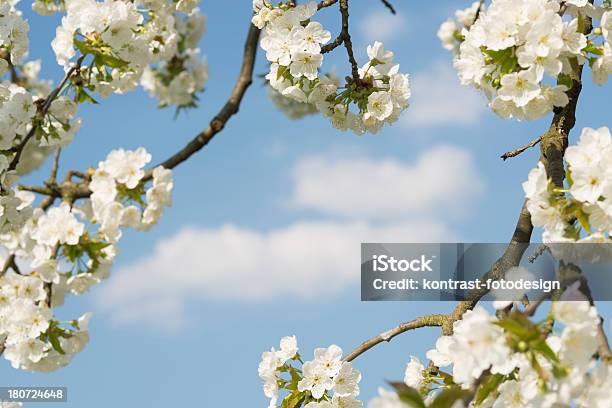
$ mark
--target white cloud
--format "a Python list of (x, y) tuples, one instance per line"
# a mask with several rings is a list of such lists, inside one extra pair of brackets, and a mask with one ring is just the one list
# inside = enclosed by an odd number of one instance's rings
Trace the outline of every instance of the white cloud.
[(455, 212), (464, 210), (483, 189), (483, 180), (474, 167), (472, 155), (466, 150), (450, 146), (442, 145), (430, 149), (421, 155), (412, 163), (398, 161), (390, 159), (377, 160), (365, 159), (340, 159), (336, 160), (317, 157), (307, 158), (300, 161), (294, 170), (295, 188), (291, 202), (297, 207), (311, 209), (343, 217), (353, 217), (373, 219), (397, 219), (441, 212), (446, 215), (450, 210)]
[(449, 63), (437, 62), (430, 69), (415, 74), (411, 79), (412, 95), (411, 104), (401, 119), (403, 125), (410, 127), (424, 127), (440, 125), (472, 125), (478, 123), (482, 116), (487, 111), (485, 98), (477, 93), (474, 89), (461, 85), (456, 73)]
[(291, 201), (294, 205), (315, 210), (333, 216), (323, 221), (297, 221), (287, 226), (269, 231), (260, 231), (230, 224), (215, 228), (185, 228), (173, 236), (159, 241), (146, 257), (116, 269), (109, 280), (97, 291), (96, 308), (109, 314), (113, 321), (124, 324), (145, 323), (169, 331), (179, 330), (189, 323), (189, 301), (228, 301), (246, 303), (273, 301), (284, 297), (310, 299), (337, 294), (351, 284), (358, 284), (360, 275), (360, 242), (448, 242), (457, 238), (446, 222), (449, 210), (467, 206), (482, 188), (483, 182), (473, 167), (471, 154), (462, 149), (449, 146), (438, 146), (425, 151), (412, 163), (388, 159), (331, 159), (320, 156), (301, 159), (294, 168), (295, 187)]
[(380, 41), (390, 41), (405, 33), (406, 29), (406, 19), (400, 12), (394, 15), (384, 8), (383, 10), (378, 10), (368, 13), (361, 23), (360, 28), (361, 33), (364, 37), (369, 39), (374, 38)]
[(96, 304), (97, 308), (110, 313), (113, 321), (125, 324), (145, 322), (170, 331), (182, 328), (188, 321), (186, 302), (201, 300), (220, 300), (240, 302), (259, 302), (284, 297), (311, 299), (339, 292), (348, 285), (359, 282), (360, 270), (360, 242), (431, 242), (452, 240), (454, 236), (442, 222), (420, 219), (390, 225), (385, 227), (375, 227), (366, 222), (355, 221), (343, 222), (298, 222), (281, 229), (264, 232), (228, 225), (212, 229), (185, 229), (172, 237), (159, 242), (149, 256), (114, 271), (112, 277), (99, 289)]

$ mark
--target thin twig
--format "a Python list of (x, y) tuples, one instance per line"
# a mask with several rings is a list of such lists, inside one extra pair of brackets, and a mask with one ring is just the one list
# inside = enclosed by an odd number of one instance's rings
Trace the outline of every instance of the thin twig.
[(343, 44), (344, 38), (344, 32), (341, 32), (333, 41), (327, 44), (321, 48), (321, 53), (324, 54), (328, 53), (335, 49), (342, 44)]
[(83, 179), (83, 180), (88, 179), (88, 175), (80, 171), (74, 170), (70, 170), (66, 173), (65, 180), (65, 181), (69, 181), (74, 177), (78, 178)]
[(539, 307), (544, 301), (548, 300), (552, 296), (553, 292), (543, 292), (536, 300), (529, 302), (529, 303), (525, 309), (523, 310), (523, 314), (529, 317), (532, 317), (536, 312)]
[(484, 8), (484, 6), (485, 0), (480, 0), (479, 4), (477, 9), (473, 20), (471, 25), (475, 24), (476, 22), (479, 18)]
[(386, 8), (389, 9), (390, 12), (395, 15), (396, 13), (396, 11), (392, 4), (387, 0), (381, 0), (381, 1)]
[(349, 13), (348, 0), (340, 0), (340, 11), (342, 18), (342, 24), (343, 40), (351, 66), (352, 70), (352, 76), (355, 81), (359, 81), (359, 68), (354, 55), (353, 49), (352, 42), (349, 30)]
[(529, 255), (528, 260), (530, 263), (534, 263), (537, 259), (539, 257), (546, 251), (549, 249), (547, 245), (541, 243), (531, 255)]
[(7, 62), (10, 74), (10, 82), (14, 84), (19, 85), (22, 83), (22, 79), (19, 75), (17, 71), (16, 67), (12, 61), (10, 53), (7, 49), (2, 51), (3, 55), (0, 58), (4, 59)]
[(59, 146), (56, 150), (50, 174), (47, 183), (52, 184), (56, 183), (57, 181), (57, 175), (59, 166), (59, 162), (62, 148)]
[(10, 254), (5, 261), (1, 270), (0, 271), (0, 277), (4, 276), (8, 271), (10, 269), (15, 265), (15, 256), (14, 254)]
[(318, 3), (318, 10), (320, 10), (324, 8), (329, 7), (333, 5), (339, 1), (337, 0), (323, 0)]
[(411, 321), (403, 323), (364, 342), (344, 357), (343, 361), (349, 362), (352, 361), (359, 356), (382, 342), (390, 342), (393, 338), (402, 333), (412, 330), (424, 327), (441, 327), (448, 318), (448, 315), (440, 314), (434, 314), (430, 315), (424, 316)]
[(345, 45), (351, 66), (352, 76), (354, 80), (359, 80), (358, 67), (357, 63), (355, 59), (352, 47), (352, 42), (349, 30), (349, 22), (348, 0), (340, 0), (340, 11), (342, 18), (342, 27), (340, 32), (336, 38), (332, 42), (327, 44), (321, 48), (321, 53), (325, 54), (330, 52), (343, 44)]
[(541, 142), (542, 138), (538, 137), (527, 144), (525, 145), (505, 153), (500, 156), (502, 160), (506, 160), (509, 158), (517, 156), (523, 152), (535, 146)]

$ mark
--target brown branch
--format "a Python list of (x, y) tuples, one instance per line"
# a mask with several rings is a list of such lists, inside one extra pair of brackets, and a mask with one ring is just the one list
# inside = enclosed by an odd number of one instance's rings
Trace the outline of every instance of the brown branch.
[(343, 43), (347, 51), (348, 58), (351, 65), (351, 73), (354, 81), (359, 82), (359, 68), (356, 60), (354, 56), (352, 41), (349, 30), (349, 17), (348, 0), (339, 0), (339, 5), (342, 21), (342, 25), (341, 30), (337, 37), (330, 43), (321, 48), (321, 53), (323, 54), (328, 53), (342, 45)]
[(321, 53), (323, 54), (328, 53), (335, 49), (339, 46), (343, 44), (344, 40), (344, 32), (341, 32), (332, 42), (327, 44), (321, 48)]
[(61, 153), (62, 148), (58, 147), (56, 150), (50, 174), (48, 179), (48, 183), (50, 184), (58, 182), (57, 181), (57, 175), (59, 167), (59, 161)]
[(1, 50), (0, 53), (0, 58), (5, 60), (7, 63), (9, 69), (10, 77), (10, 82), (17, 85), (21, 85), (22, 83), (22, 79), (19, 75), (17, 71), (17, 69), (13, 62), (11, 58), (10, 52), (7, 50)]
[(542, 294), (538, 297), (538, 298), (530, 302), (529, 303), (522, 313), (527, 316), (530, 317), (534, 316), (537, 310), (543, 302), (547, 300), (552, 297), (552, 292), (546, 292)]
[(391, 3), (387, 0), (381, 0), (381, 1), (386, 8), (390, 10), (389, 11), (394, 15), (397, 14), (395, 9)]
[[(489, 279), (498, 280), (504, 276), (508, 269), (518, 266), (524, 253), (528, 247), (533, 229), (530, 214), (526, 207), (527, 200), (525, 200), (521, 209), (513, 235), (502, 256), (493, 264), (488, 272), (484, 275), (483, 279)], [(452, 334), (454, 322), (461, 319), (464, 313), (469, 310), (473, 309), (483, 296), (487, 294), (487, 290), (483, 288), (475, 290), (469, 292), (466, 300), (460, 301), (450, 315), (451, 319), (443, 326), (443, 331), (446, 336)]]
[(599, 315), (600, 321), (597, 326), (597, 333), (598, 351), (600, 358), (608, 362), (612, 362), (612, 351), (609, 344), (608, 338), (605, 332), (604, 327), (604, 321), (603, 316)]
[[(566, 107), (556, 109), (549, 130), (541, 137), (541, 159), (547, 168), (547, 172), (558, 186), (562, 186), (564, 177), (563, 156), (568, 143), (569, 133), (575, 124), (575, 119), (577, 101), (581, 91), (580, 79), (582, 72), (582, 67), (578, 67), (575, 72), (577, 77), (574, 81), (573, 87), (568, 92), (570, 101)], [(504, 253), (492, 266), (482, 279), (501, 279), (510, 268), (518, 266), (529, 244), (533, 228), (529, 212), (526, 207), (526, 199), (521, 209), (513, 235)], [(486, 289), (472, 291), (468, 294), (467, 299), (459, 302), (453, 311), (440, 320), (442, 324), (443, 335), (451, 335), (453, 331), (453, 323), (461, 319), (465, 312), (474, 308), (483, 296), (487, 293)], [(600, 343), (600, 355), (609, 359), (612, 355), (602, 324), (598, 328), (598, 339)], [(370, 348), (379, 343), (385, 340), (378, 340)], [(368, 350), (365, 346), (360, 354)], [(586, 30), (591, 30), (587, 26)]]
[[(238, 112), (240, 104), (248, 88), (252, 82), (253, 70), (256, 57), (259, 36), (260, 30), (251, 24), (244, 48), (243, 60), (238, 79), (228, 100), (217, 115), (211, 120), (209, 126), (201, 132), (181, 150), (163, 162), (159, 164), (165, 168), (171, 169), (182, 163), (209, 143), (212, 138), (223, 129), (232, 116)], [(152, 178), (152, 171), (148, 171), (143, 180), (143, 182)]]
[(12, 269), (17, 272), (18, 271), (18, 267), (16, 265), (15, 259), (15, 255), (11, 253), (5, 261), (1, 270), (0, 271), (0, 277), (4, 276), (8, 271), (10, 269)]
[(473, 20), (471, 25), (475, 24), (476, 22), (479, 18), (484, 8), (484, 6), (485, 0), (480, 0), (479, 4), (477, 9)]
[(340, 11), (342, 18), (342, 31), (344, 34), (343, 40), (351, 66), (353, 79), (357, 82), (359, 81), (358, 65), (354, 56), (352, 42), (349, 30), (349, 13), (348, 0), (340, 0)]
[(541, 142), (541, 137), (537, 137), (539, 138), (533, 140), (527, 144), (525, 145), (505, 153), (500, 156), (502, 160), (506, 160), (509, 158), (514, 157), (531, 148), (535, 146)]
[(449, 319), (448, 315), (440, 314), (433, 314), (431, 315), (427, 315), (408, 322), (403, 323), (364, 342), (344, 357), (343, 361), (350, 362), (375, 346), (383, 342), (390, 342), (393, 338), (402, 333), (412, 330), (424, 327), (440, 327)]
[[(183, 148), (158, 165), (171, 170), (188, 159), (208, 144), (216, 134), (223, 130), (227, 122), (238, 112), (240, 104), (248, 88), (252, 82), (253, 70), (255, 61), (260, 30), (251, 24), (245, 44), (243, 60), (238, 79), (228, 100), (216, 116), (210, 122), (209, 126), (197, 135)], [(75, 200), (89, 197), (91, 193), (88, 187), (88, 179), (84, 173), (75, 171), (69, 171), (64, 182), (58, 185), (50, 183), (43, 187), (22, 185), (18, 187), (22, 190), (48, 196), (47, 205), (52, 205), (54, 199), (59, 198), (70, 200)], [(151, 180), (154, 173), (150, 170), (145, 173), (143, 181)], [(71, 176), (77, 176), (83, 179), (80, 183), (71, 182)]]
[(329, 7), (333, 5), (339, 1), (337, 0), (323, 0), (318, 3), (318, 10), (320, 10), (324, 8)]

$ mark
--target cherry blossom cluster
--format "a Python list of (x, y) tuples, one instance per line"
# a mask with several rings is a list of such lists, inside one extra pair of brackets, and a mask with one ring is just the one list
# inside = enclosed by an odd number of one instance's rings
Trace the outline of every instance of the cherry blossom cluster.
[[(160, 107), (172, 105), (182, 108), (196, 106), (198, 92), (202, 91), (208, 78), (208, 66), (206, 62), (200, 55), (198, 44), (205, 30), (206, 17), (195, 7), (183, 18), (175, 18), (175, 27), (179, 38), (176, 51), (172, 58), (162, 60), (156, 67), (146, 67), (140, 82), (144, 89), (159, 100)], [(186, 10), (185, 2), (181, 2), (181, 9)]]
[[(608, 363), (596, 361), (597, 344), (597, 328), (600, 318), (596, 310), (580, 291), (578, 282), (567, 289), (558, 301), (551, 303), (550, 319), (538, 324), (532, 323), (520, 310), (500, 318), (490, 315), (481, 305), (465, 313), (462, 319), (454, 323), (452, 336), (441, 336), (436, 343), (436, 348), (426, 353), (435, 367), (426, 367), (417, 357), (412, 357), (406, 368), (404, 384), (423, 398), (424, 404), (434, 406), (437, 398), (449, 400), (451, 393), (441, 396), (454, 388), (457, 401), (453, 407), (465, 407), (460, 398), (472, 387), (477, 387), (471, 406), (500, 408), (515, 407), (555, 407), (560, 406), (603, 407), (612, 405), (612, 396), (603, 388), (612, 385), (612, 379), (609, 375), (610, 367)], [(401, 402), (400, 397), (405, 390), (398, 386), (398, 393), (381, 389), (380, 396), (370, 402), (369, 408), (405, 407), (412, 406)], [(561, 331), (550, 331), (551, 320), (563, 325)], [(441, 369), (450, 366), (452, 370), (449, 374)]]
[[(199, 17), (193, 1), (130, 2), (118, 1), (69, 0), (65, 1), (37, 1), (33, 6), (36, 11), (67, 11), (52, 47), (68, 73), (60, 85), (52, 91), (50, 83), (39, 79), (40, 61), (21, 61), (27, 52), (28, 24), (14, 7), (17, 1), (2, 2), (0, 6), (0, 213), (0, 244), (6, 251), (0, 264), (0, 350), (13, 367), (30, 371), (51, 371), (67, 365), (88, 343), (88, 313), (75, 320), (62, 321), (54, 316), (53, 309), (62, 305), (67, 294), (81, 295), (108, 276), (123, 226), (145, 231), (156, 223), (171, 202), (172, 172), (160, 166), (149, 171), (143, 169), (152, 159), (144, 149), (112, 151), (97, 168), (75, 176), (82, 179), (78, 185), (88, 188), (92, 197), (77, 204), (76, 197), (66, 197), (59, 205), (33, 209), (34, 194), (14, 187), (19, 175), (28, 173), (42, 164), (51, 152), (71, 141), (81, 122), (75, 117), (79, 103), (94, 99), (85, 91), (124, 91), (131, 88), (146, 67), (139, 60), (152, 64), (197, 53), (196, 46), (203, 31), (203, 17)], [(202, 89), (204, 70), (191, 59), (190, 68), (175, 66), (176, 76), (187, 70), (199, 77), (194, 93)], [(87, 67), (82, 64), (86, 55), (91, 57)], [(55, 185), (55, 176), (47, 185)], [(181, 105), (173, 98), (169, 103)]]
[(445, 48), (452, 50), (456, 53), (454, 64), (462, 84), (473, 86), (483, 92), (490, 101), (490, 106), (500, 117), (532, 120), (548, 114), (555, 108), (566, 106), (569, 100), (566, 93), (572, 86), (575, 68), (588, 61), (593, 68), (593, 74), (598, 83), (604, 82), (610, 67), (609, 41), (599, 45), (597, 37), (607, 38), (607, 31), (602, 26), (591, 33), (583, 33), (586, 18), (601, 19), (603, 25), (609, 24), (609, 6), (594, 6), (587, 1), (562, 2), (567, 9), (562, 12), (559, 0), (493, 0), (488, 8), (480, 10), (477, 18), (478, 5), (473, 5), (469, 9), (458, 12), (458, 22), (449, 20), (442, 24), (438, 34)]
[(46, 291), (47, 285), (36, 272), (26, 276), (12, 272), (8, 272), (0, 278), (0, 334), (5, 345), (4, 357), (11, 362), (12, 367), (32, 371), (41, 371), (45, 372), (54, 370), (69, 363), (72, 357), (83, 349), (89, 338), (88, 329), (89, 313), (85, 314), (75, 321), (61, 322), (53, 319), (51, 308), (47, 302), (48, 296)]
[[(320, 23), (311, 20), (317, 9), (317, 3), (311, 2), (296, 6), (282, 3), (277, 7), (264, 0), (254, 0), (253, 5), (254, 11), (253, 24), (263, 29), (261, 45), (270, 64), (270, 71), (266, 77), (270, 86), (281, 94), (299, 103), (312, 105), (332, 122), (333, 127), (342, 130), (351, 130), (357, 134), (377, 133), (385, 123), (394, 123), (408, 106), (410, 91), (408, 76), (399, 72), (399, 64), (393, 64), (393, 53), (385, 50), (383, 43), (377, 42), (368, 47), (369, 60), (353, 78), (347, 77), (347, 82), (341, 87), (333, 78), (319, 73), (323, 63), (322, 46), (330, 41), (331, 35)], [(353, 113), (352, 106), (358, 111)]]
[[(0, 4), (0, 51), (9, 55), (11, 63), (19, 64), (28, 51), (29, 43), (28, 35), (29, 29), (29, 25), (22, 17), (20, 12), (13, 7), (16, 1), (2, 1)], [(8, 66), (7, 60), (0, 60), (0, 74), (4, 72)]]
[[(28, 49), (28, 37), (29, 25), (22, 17), (21, 13), (12, 7), (11, 2), (4, 2), (0, 7), (0, 78), (7, 76), (16, 77), (11, 80), (0, 80), (0, 150), (8, 151), (18, 145), (31, 133), (35, 136), (30, 144), (31, 148), (63, 145), (70, 141), (80, 126), (80, 120), (75, 118), (77, 105), (65, 96), (53, 99), (49, 105), (42, 109), (44, 98), (50, 93), (50, 85), (48, 81), (41, 81), (38, 77), (40, 70), (40, 61), (32, 61), (21, 63)], [(7, 167), (4, 162), (11, 155), (7, 151), (0, 161), (0, 170), (3, 174)]]
[[(144, 166), (151, 161), (151, 157), (143, 147), (133, 151), (127, 151), (122, 149), (111, 151), (105, 161), (100, 162), (97, 169), (93, 173), (89, 187), (92, 192), (90, 203), (91, 211), (89, 218), (100, 224), (100, 231), (108, 242), (116, 242), (121, 236), (120, 227), (128, 227), (140, 230), (146, 230), (156, 223), (163, 213), (163, 209), (171, 205), (171, 192), (173, 187), (172, 172), (160, 166), (155, 168), (152, 173), (153, 181), (151, 186), (145, 193), (144, 185), (141, 181), (145, 175)], [(146, 198), (146, 203), (143, 199), (143, 194)]]
[(91, 62), (78, 70), (78, 79), (73, 80), (77, 101), (94, 100), (87, 91), (93, 91), (105, 96), (111, 93), (124, 93), (133, 89), (141, 82), (146, 90), (152, 95), (159, 98), (161, 106), (175, 105), (179, 108), (195, 106), (197, 99), (196, 93), (202, 90), (208, 75), (206, 63), (201, 60), (197, 45), (204, 31), (205, 18), (200, 13), (196, 1), (127, 1), (65, 0), (64, 4), (66, 12), (52, 45), (58, 63), (68, 69), (86, 56), (91, 56)]
[[(533, 225), (544, 229), (542, 238), (545, 243), (611, 243), (609, 233), (612, 226), (612, 181), (608, 171), (612, 158), (612, 138), (607, 127), (597, 129), (587, 128), (583, 129), (578, 143), (566, 150), (565, 159), (567, 163), (567, 187), (557, 189), (547, 175), (544, 165), (539, 161), (537, 168), (531, 170), (523, 187), (527, 200), (527, 205)], [(559, 245), (552, 247), (578, 250), (582, 248), (597, 251), (597, 256), (609, 259), (612, 254), (601, 253), (609, 246), (605, 245), (570, 245), (566, 246)]]
[[(20, 268), (14, 267), (17, 272), (8, 271), (0, 277), (0, 296), (1, 300), (0, 323), (0, 337), (4, 339), (5, 348), (4, 357), (10, 361), (13, 367), (31, 371), (52, 371), (69, 363), (74, 355), (80, 352), (88, 341), (88, 323), (90, 315), (86, 314), (74, 321), (61, 322), (53, 318), (52, 308), (61, 305), (67, 292), (79, 293), (83, 284), (76, 255), (80, 251), (88, 251), (91, 266), (98, 266), (97, 258), (102, 257), (101, 252), (110, 253), (105, 244), (95, 243), (86, 234), (84, 224), (78, 221), (74, 212), (68, 204), (64, 203), (45, 212), (37, 208), (22, 229), (0, 236), (2, 245), (19, 258)], [(64, 258), (68, 261), (76, 261), (71, 271), (60, 272), (60, 263), (57, 258)]]
[[(0, 150), (8, 150), (21, 143), (29, 132), (34, 131), (36, 143), (41, 146), (52, 146), (63, 145), (71, 141), (75, 133), (80, 127), (81, 119), (74, 119), (77, 112), (77, 105), (68, 97), (64, 96), (54, 99), (45, 112), (41, 112), (37, 104), (41, 100), (40, 96), (34, 97), (27, 89), (15, 84), (0, 83)], [(35, 76), (29, 85), (36, 86)]]
[[(171, 204), (172, 172), (160, 166), (151, 171), (152, 185), (146, 190), (144, 178), (146, 174), (143, 168), (152, 158), (143, 148), (134, 151), (115, 150), (91, 172), (90, 188), (91, 198), (78, 207), (64, 202), (45, 211), (39, 208), (32, 210), (33, 195), (27, 192), (8, 190), (12, 195), (3, 196), (3, 200), (12, 199), (18, 207), (14, 212), (5, 204), (6, 227), (0, 237), (0, 243), (15, 257), (13, 271), (7, 271), (0, 279), (0, 338), (5, 340), (6, 349), (4, 356), (17, 368), (34, 371), (50, 371), (68, 364), (73, 356), (82, 350), (88, 338), (87, 330), (88, 314), (74, 321), (63, 322), (53, 319), (52, 308), (63, 305), (66, 293), (79, 295), (88, 291), (90, 287), (108, 277), (110, 268), (116, 255), (116, 245), (121, 235), (121, 226), (145, 230), (156, 222), (165, 208)], [(12, 229), (18, 223), (9, 217), (19, 218), (21, 227)]]
[(327, 348), (317, 348), (314, 352), (314, 360), (303, 362), (298, 350), (297, 341), (295, 336), (281, 338), (280, 349), (264, 352), (258, 370), (260, 377), (263, 381), (264, 393), (270, 400), (269, 408), (277, 408), (280, 397), (281, 390), (286, 390), (287, 395), (283, 396), (281, 406), (286, 406), (310, 408), (363, 408), (363, 403), (356, 399), (359, 394), (359, 383), (361, 379), (361, 373), (353, 367), (351, 363), (342, 361), (342, 349), (335, 344)]
[(32, 215), (32, 209), (30, 205), (34, 198), (31, 194), (13, 190), (12, 184), (16, 178), (13, 171), (10, 173), (6, 171), (9, 165), (8, 161), (5, 156), (0, 155), (0, 186), (2, 189), (2, 194), (0, 194), (0, 234), (11, 233), (22, 228)]

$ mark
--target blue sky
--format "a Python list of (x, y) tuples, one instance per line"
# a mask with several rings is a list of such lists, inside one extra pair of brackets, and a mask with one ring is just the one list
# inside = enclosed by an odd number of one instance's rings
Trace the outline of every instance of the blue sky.
[[(397, 3), (399, 17), (391, 17), (378, 1), (352, 2), (351, 22), (358, 59), (363, 62), (367, 43), (382, 38), (413, 81), (413, 102), (402, 121), (374, 136), (359, 137), (336, 131), (318, 115), (295, 122), (284, 117), (266, 97), (266, 89), (257, 80), (248, 92), (239, 113), (209, 146), (175, 171), (175, 204), (150, 233), (126, 233), (119, 246), (121, 251), (110, 279), (81, 298), (70, 298), (59, 314), (71, 318), (92, 309), (91, 342), (69, 367), (48, 375), (14, 372), (6, 362), (0, 368), (3, 385), (68, 386), (70, 407), (267, 406), (256, 371), (261, 353), (285, 335), (296, 334), (307, 359), (315, 347), (336, 343), (348, 351), (365, 339), (420, 314), (450, 311), (453, 303), (359, 302), (359, 242), (364, 241), (436, 241), (503, 242), (510, 237), (522, 199), (521, 183), (539, 158), (537, 148), (505, 163), (498, 155), (532, 140), (547, 127), (549, 118), (527, 123), (503, 121), (487, 111), (484, 102), (474, 91), (460, 87), (452, 70), (450, 54), (441, 48), (435, 34), (440, 23), (465, 2), (450, 1)], [(178, 149), (203, 128), (226, 100), (237, 74), (250, 14), (250, 0), (201, 2), (210, 24), (200, 47), (209, 60), (210, 78), (199, 108), (175, 118), (173, 110), (158, 110), (154, 101), (141, 91), (105, 99), (100, 105), (82, 107), (83, 126), (74, 143), (64, 152), (61, 171), (97, 164), (112, 148), (146, 146), (157, 163)], [(433, 345), (438, 330), (426, 329), (402, 336), (369, 352), (354, 364), (363, 371), (362, 394), (366, 401), (385, 380), (401, 378), (410, 354), (421, 356)], [(43, 77), (57, 79), (62, 73), (49, 47), (58, 20), (26, 12), (30, 22), (31, 58), (43, 58)], [(580, 128), (609, 125), (610, 87), (597, 87), (587, 82), (579, 103), (574, 141)], [(341, 76), (349, 70), (341, 48), (326, 60), (326, 67), (336, 66)], [(336, 33), (339, 17), (335, 8), (321, 12), (319, 20)], [(265, 73), (267, 68), (260, 52), (255, 73)], [(46, 168), (27, 181), (45, 178)]]

